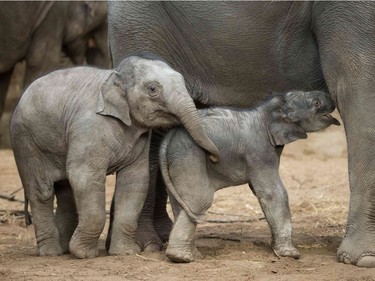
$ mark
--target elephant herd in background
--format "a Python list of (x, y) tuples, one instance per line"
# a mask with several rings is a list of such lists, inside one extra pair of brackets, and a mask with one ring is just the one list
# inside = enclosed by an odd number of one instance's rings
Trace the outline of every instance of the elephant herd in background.
[(50, 71), (61, 67), (62, 56), (66, 55), (72, 64), (80, 65), (86, 62), (101, 67), (110, 67), (107, 34), (107, 6), (105, 2), (76, 1), (63, 2), (59, 1), (48, 1), (30, 2), (12, 1), (8, 2), (2, 1), (0, 5), (0, 36), (1, 40), (0, 63), (0, 119), (3, 113), (5, 102), (10, 81), (15, 65), (22, 60), (26, 61), (24, 85), (29, 85), (33, 80)]
[[(185, 87), (195, 102), (201, 107), (216, 106), (250, 107), (268, 95), (271, 91), (286, 92), (295, 89), (306, 91), (321, 90), (329, 92), (335, 102), (344, 123), (348, 147), (350, 198), (348, 219), (345, 236), (337, 252), (338, 261), (366, 267), (375, 267), (375, 179), (373, 173), (375, 165), (375, 148), (373, 144), (375, 137), (375, 102), (374, 98), (375, 80), (375, 28), (373, 21), (375, 14), (375, 3), (368, 2), (133, 2), (109, 1), (108, 6), (108, 33), (111, 58), (116, 70), (127, 57), (141, 51), (148, 51), (157, 55), (184, 77)], [(168, 237), (173, 225), (165, 210), (167, 195), (158, 164), (159, 147), (165, 133), (153, 129), (149, 147), (149, 184), (147, 198), (139, 218), (136, 239), (143, 251), (159, 250)], [(1, 88), (6, 84), (10, 70), (17, 60), (32, 52), (25, 52), (26, 48), (21, 44), (13, 47), (12, 52), (4, 58), (0, 56)], [(84, 45), (81, 40), (71, 40), (69, 44), (64, 41), (66, 54), (78, 62), (74, 47)], [(116, 213), (122, 202), (112, 203), (112, 211)], [(34, 67), (38, 58), (30, 57), (30, 70)], [(45, 14), (42, 8), (35, 7), (33, 14)], [(115, 225), (120, 218), (112, 217), (111, 222)], [(23, 49), (23, 54), (12, 54), (17, 50)], [(5, 59), (14, 56), (13, 64)], [(153, 92), (158, 87), (151, 87), (149, 93)], [(112, 238), (116, 237), (114, 225)], [(215, 155), (215, 149), (207, 149)], [(40, 24), (39, 20), (34, 20), (34, 24)], [(0, 13), (0, 20), (6, 17)], [(136, 233), (133, 227), (129, 232)]]

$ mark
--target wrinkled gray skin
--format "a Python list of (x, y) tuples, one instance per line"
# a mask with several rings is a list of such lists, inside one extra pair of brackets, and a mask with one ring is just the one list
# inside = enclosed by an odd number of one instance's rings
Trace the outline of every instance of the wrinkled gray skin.
[[(133, 56), (126, 59), (114, 70), (105, 70), (88, 67), (77, 67), (53, 72), (35, 81), (25, 92), (16, 108), (11, 121), (11, 138), (18, 169), (25, 192), (25, 197), (30, 201), (36, 237), (40, 255), (60, 255), (69, 251), (79, 258), (91, 258), (98, 255), (97, 243), (105, 223), (105, 175), (116, 173), (115, 201), (114, 205), (115, 219), (112, 224), (112, 241), (109, 251), (111, 255), (129, 254), (139, 252), (139, 247), (135, 242), (138, 217), (145, 200), (149, 183), (149, 156), (150, 128), (171, 126), (181, 122), (198, 142), (210, 153), (218, 156), (218, 150), (202, 130), (198, 113), (192, 100), (185, 87), (183, 77), (164, 62)], [(57, 198), (56, 216), (53, 212), (54, 193)]]
[(279, 171), (280, 156), (284, 145), (293, 141), (307, 137), (306, 132), (314, 132), (325, 128), (332, 124), (340, 125), (338, 121), (329, 114), (335, 109), (334, 103), (328, 93), (317, 91), (309, 92), (295, 91), (282, 95), (277, 95), (262, 105), (250, 110), (236, 110), (217, 108), (199, 111), (206, 132), (220, 150), (221, 162), (214, 164), (207, 160), (207, 155), (182, 128), (171, 129), (161, 144), (160, 157), (160, 163), (163, 177), (167, 187), (175, 220), (166, 252), (168, 258), (176, 262), (190, 262), (202, 256), (194, 244), (194, 237), (198, 216), (202, 214), (211, 206), (215, 191), (225, 187), (248, 183), (258, 199), (271, 229), (272, 237), (272, 247), (277, 255), (299, 258), (299, 253), (292, 243), (292, 226), (287, 193), (280, 178)]
[[(219, 2), (109, 2), (108, 13), (110, 46), (114, 64), (118, 65), (123, 57), (135, 51), (148, 50), (161, 56), (185, 77), (187, 87), (196, 102), (206, 105), (231, 105), (239, 107), (249, 107), (265, 97), (270, 91), (285, 92), (291, 89), (310, 91), (316, 89), (328, 90), (337, 106), (344, 123), (348, 145), (350, 196), (349, 216), (344, 239), (338, 251), (338, 261), (360, 266), (375, 267), (375, 160), (375, 100), (374, 96), (375, 82), (375, 30), (374, 26), (375, 2), (353, 2), (333, 1), (311, 2), (306, 1), (290, 2)], [(159, 177), (150, 181), (157, 182), (156, 188), (152, 186), (140, 222), (139, 238), (147, 251), (155, 248), (167, 235), (170, 224), (165, 211), (166, 197)], [(158, 153), (158, 149), (152, 149), (151, 155)], [(152, 141), (151, 146), (157, 148), (157, 142)]]
[(26, 60), (25, 84), (29, 85), (32, 81), (49, 71), (56, 69), (60, 66), (61, 55), (63, 51), (74, 64), (83, 64), (86, 60), (88, 64), (104, 67), (109, 67), (109, 56), (107, 38), (107, 23), (106, 19), (107, 9), (105, 2), (76, 1), (70, 2), (54, 2), (50, 1), (32, 2), (13, 1), (7, 2), (1, 1), (0, 6), (0, 35), (1, 41), (0, 64), (0, 118), (3, 112), (8, 87), (12, 72), (16, 63), (24, 59)]

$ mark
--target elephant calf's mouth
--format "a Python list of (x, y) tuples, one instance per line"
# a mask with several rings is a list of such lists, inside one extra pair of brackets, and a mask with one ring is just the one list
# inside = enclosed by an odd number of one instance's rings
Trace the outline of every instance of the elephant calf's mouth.
[(321, 116), (322, 120), (328, 123), (329, 123), (339, 126), (340, 124), (340, 122), (330, 114), (328, 113)]

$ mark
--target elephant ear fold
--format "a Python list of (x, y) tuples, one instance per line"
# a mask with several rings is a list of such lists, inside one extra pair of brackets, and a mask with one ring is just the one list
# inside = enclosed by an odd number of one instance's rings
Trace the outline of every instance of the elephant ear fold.
[(109, 76), (101, 86), (98, 98), (97, 104), (97, 108), (96, 113), (101, 115), (105, 115), (114, 117), (120, 120), (129, 127), (131, 122), (128, 102), (124, 90), (121, 86), (121, 77), (119, 73), (114, 71)]
[(305, 131), (297, 124), (292, 122), (287, 116), (287, 115), (280, 111), (276, 112), (273, 112), (267, 126), (268, 135), (271, 143), (273, 146), (277, 146), (284, 145), (299, 139), (306, 139), (307, 135)]

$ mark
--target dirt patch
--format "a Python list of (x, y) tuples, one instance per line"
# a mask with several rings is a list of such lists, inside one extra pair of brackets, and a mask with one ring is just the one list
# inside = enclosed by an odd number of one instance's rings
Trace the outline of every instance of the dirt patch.
[[(298, 141), (286, 147), (281, 163), (281, 176), (289, 194), (294, 230), (294, 242), (301, 252), (301, 258), (297, 260), (286, 258), (278, 259), (270, 247), (270, 232), (257, 201), (247, 186), (227, 188), (216, 193), (214, 204), (205, 217), (205, 222), (200, 224), (196, 235), (197, 245), (205, 258), (190, 264), (174, 264), (167, 260), (164, 252), (134, 256), (119, 257), (107, 256), (104, 250), (105, 231), (100, 240), (100, 257), (88, 260), (79, 260), (69, 255), (58, 257), (38, 257), (33, 227), (24, 228), (24, 222), (20, 214), (23, 208), (22, 204), (0, 199), (0, 247), (0, 280), (164, 280), (278, 280), (375, 280), (375, 269), (364, 269), (336, 262), (336, 250), (344, 235), (349, 195), (345, 141), (342, 127), (333, 127), (321, 133), (311, 134), (308, 140)], [(10, 194), (21, 187), (12, 152), (8, 150), (0, 150), (0, 193)], [(107, 208), (113, 191), (114, 176), (107, 179)], [(15, 192), (15, 198), (23, 200), (23, 191)]]

